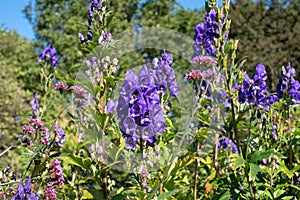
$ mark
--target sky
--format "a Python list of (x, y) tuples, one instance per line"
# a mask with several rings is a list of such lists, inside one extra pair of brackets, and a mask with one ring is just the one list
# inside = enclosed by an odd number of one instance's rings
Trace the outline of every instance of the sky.
[[(28, 38), (29, 39), (34, 39), (34, 33), (32, 27), (29, 23), (25, 16), (22, 12), (22, 9), (28, 4), (29, 0), (6, 0), (1, 4), (0, 9), (0, 28), (4, 28), (10, 30), (16, 30), (20, 35)], [(204, 7), (205, 0), (178, 0), (179, 3), (187, 9), (202, 8)]]

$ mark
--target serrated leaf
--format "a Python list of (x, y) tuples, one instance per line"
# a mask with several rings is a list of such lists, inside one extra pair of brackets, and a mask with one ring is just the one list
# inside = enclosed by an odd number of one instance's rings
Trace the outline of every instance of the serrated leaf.
[(244, 167), (247, 162), (240, 156), (237, 154), (232, 154), (231, 156), (233, 160), (233, 169), (235, 170), (241, 167)]
[(257, 163), (255, 162), (260, 161), (264, 159), (268, 159), (271, 155), (271, 154), (275, 154), (279, 158), (281, 159), (285, 157), (284, 156), (278, 152), (274, 152), (276, 151), (274, 149), (270, 149), (266, 151), (256, 151), (251, 157), (250, 162), (253, 163)]
[(249, 163), (250, 169), (249, 173), (250, 181), (253, 180), (255, 180), (258, 172), (262, 171), (261, 170), (259, 166), (255, 164), (251, 163)]
[(91, 160), (87, 158), (83, 158), (79, 156), (73, 155), (70, 155), (66, 156), (61, 156), (60, 159), (69, 164), (74, 165), (81, 167), (86, 170), (89, 171), (91, 171)]

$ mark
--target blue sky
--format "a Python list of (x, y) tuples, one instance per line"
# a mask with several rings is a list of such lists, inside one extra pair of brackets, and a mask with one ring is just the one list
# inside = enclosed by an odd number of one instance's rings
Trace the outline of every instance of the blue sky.
[[(1, 4), (0, 9), (0, 27), (3, 28), (12, 29), (16, 30), (19, 34), (30, 39), (33, 39), (34, 37), (33, 29), (27, 20), (22, 12), (21, 12), (24, 7), (28, 4), (29, 0), (6, 0)], [(198, 8), (202, 8), (204, 5), (205, 0), (178, 0), (182, 6), (183, 5), (186, 8), (191, 9)]]

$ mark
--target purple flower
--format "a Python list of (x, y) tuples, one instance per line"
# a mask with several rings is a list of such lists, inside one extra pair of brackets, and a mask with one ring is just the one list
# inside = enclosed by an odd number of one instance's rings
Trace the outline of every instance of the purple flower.
[(51, 162), (49, 167), (51, 182), (53, 186), (61, 186), (64, 182), (63, 174), (63, 170), (61, 166), (60, 161), (57, 159), (56, 159)]
[(81, 87), (77, 86), (71, 86), (72, 91), (73, 89), (74, 95), (74, 102), (76, 105), (77, 106), (82, 109), (86, 109), (88, 102), (88, 95), (86, 90)]
[(51, 184), (53, 183), (47, 183), (47, 185), (44, 191), (44, 194), (43, 195), (46, 200), (56, 200), (57, 196), (57, 193), (53, 185)]
[(31, 123), (32, 126), (36, 129), (42, 129), (44, 126), (43, 122), (37, 119), (30, 117), (31, 118), (27, 118), (27, 120), (30, 124)]
[(113, 100), (109, 100), (107, 103), (106, 107), (105, 108), (106, 111), (109, 115), (111, 113), (116, 109), (117, 105)]
[(93, 37), (93, 35), (91, 31), (88, 31), (87, 36), (88, 40), (91, 41)]
[(216, 20), (216, 16), (217, 18), (215, 11), (211, 8), (210, 12), (205, 15), (205, 23), (200, 23), (196, 26), (195, 30), (194, 43), (193, 47), (194, 51), (194, 53), (193, 57), (204, 54), (205, 52), (210, 56), (211, 56), (215, 55), (216, 51), (215, 43), (214, 42), (214, 38), (219, 38), (219, 33), (218, 35), (219, 27), (218, 23)]
[(231, 106), (228, 94), (226, 92), (219, 89), (215, 96), (216, 103), (220, 104), (224, 104), (225, 107), (229, 108)]
[(286, 67), (282, 66), (281, 75), (280, 79), (279, 77), (279, 82), (276, 89), (278, 97), (280, 98), (284, 98), (288, 97), (292, 100), (291, 104), (295, 104), (300, 103), (300, 85), (298, 80), (295, 80), (296, 73), (295, 69), (291, 67), (290, 63), (288, 63), (288, 65)]
[(55, 88), (53, 89), (58, 90), (61, 92), (64, 90), (67, 90), (68, 89), (68, 85), (67, 84), (62, 82), (59, 82), (55, 84)]
[(245, 103), (245, 102), (249, 105), (253, 105), (257, 106), (260, 110), (265, 109), (263, 110), (269, 111), (270, 106), (277, 101), (278, 101), (278, 99), (276, 95), (267, 95), (267, 83), (266, 85), (267, 74), (264, 65), (260, 64), (256, 67), (255, 75), (252, 81), (246, 73), (244, 76), (244, 80), (240, 86), (239, 88), (238, 97), (238, 101), (241, 103)]
[(22, 128), (23, 132), (31, 135), (34, 133), (34, 128), (32, 126), (28, 125), (24, 125)]
[(35, 95), (33, 99), (31, 99), (30, 104), (31, 107), (33, 112), (34, 116), (37, 116), (38, 112), (39, 105), (38, 100), (38, 95), (36, 92)]
[(148, 145), (152, 145), (156, 140), (156, 135), (161, 135), (165, 127), (165, 123), (162, 109), (160, 105), (159, 93), (157, 90), (157, 86), (153, 77), (149, 74), (145, 65), (141, 70), (139, 76), (135, 74), (130, 70), (128, 70), (123, 84), (121, 89), (120, 94), (117, 110), (118, 110), (118, 116), (120, 120), (120, 128), (125, 138), (126, 146), (129, 149), (135, 149), (138, 139), (144, 140)]
[(62, 128), (57, 124), (56, 123), (53, 129), (55, 136), (55, 141), (57, 146), (62, 147), (66, 140), (66, 136)]
[(50, 58), (51, 64), (54, 69), (55, 70), (57, 66), (58, 62), (57, 58), (56, 49), (51, 47), (51, 44), (47, 44), (49, 45), (43, 50), (39, 56), (39, 57), (38, 61), (40, 62), (46, 59), (46, 57)]
[(155, 83), (158, 87), (160, 91), (165, 92), (165, 89), (168, 88), (172, 96), (177, 97), (179, 90), (176, 82), (176, 78), (175, 73), (172, 67), (173, 61), (173, 59), (172, 54), (167, 54), (165, 50), (164, 49), (161, 55), (161, 56), (157, 62), (157, 59), (153, 60), (154, 65), (152, 67), (150, 73), (153, 78), (154, 78), (155, 82)]
[(86, 40), (83, 34), (82, 33), (78, 33), (78, 37), (81, 43), (82, 44), (86, 44)]
[(231, 146), (231, 150), (233, 154), (238, 154), (238, 149), (235, 143), (230, 139), (224, 136), (222, 136), (219, 140), (218, 145), (219, 149), (221, 147), (225, 149), (226, 149), (230, 146)]
[(51, 144), (50, 143), (50, 133), (48, 129), (49, 128), (43, 127), (41, 129), (42, 133), (43, 131), (42, 144), (47, 145)]
[(274, 138), (275, 142), (276, 141), (278, 140), (277, 131), (277, 126), (278, 125), (274, 124), (272, 126), (272, 134)]
[(31, 180), (31, 178), (29, 178), (24, 187), (22, 183), (19, 183), (18, 187), (18, 191), (16, 193), (12, 198), (12, 200), (21, 200), (25, 199), (32, 200), (38, 200), (39, 198), (37, 194), (36, 196), (36, 194), (32, 192), (32, 189), (30, 184)]

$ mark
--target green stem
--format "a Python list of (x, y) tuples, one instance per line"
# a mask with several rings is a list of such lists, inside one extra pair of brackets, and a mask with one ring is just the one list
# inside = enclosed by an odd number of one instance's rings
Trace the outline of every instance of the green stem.
[(17, 146), (19, 142), (20, 143), (21, 142), (19, 140), (5, 150), (0, 154), (0, 158), (2, 156), (11, 149)]

